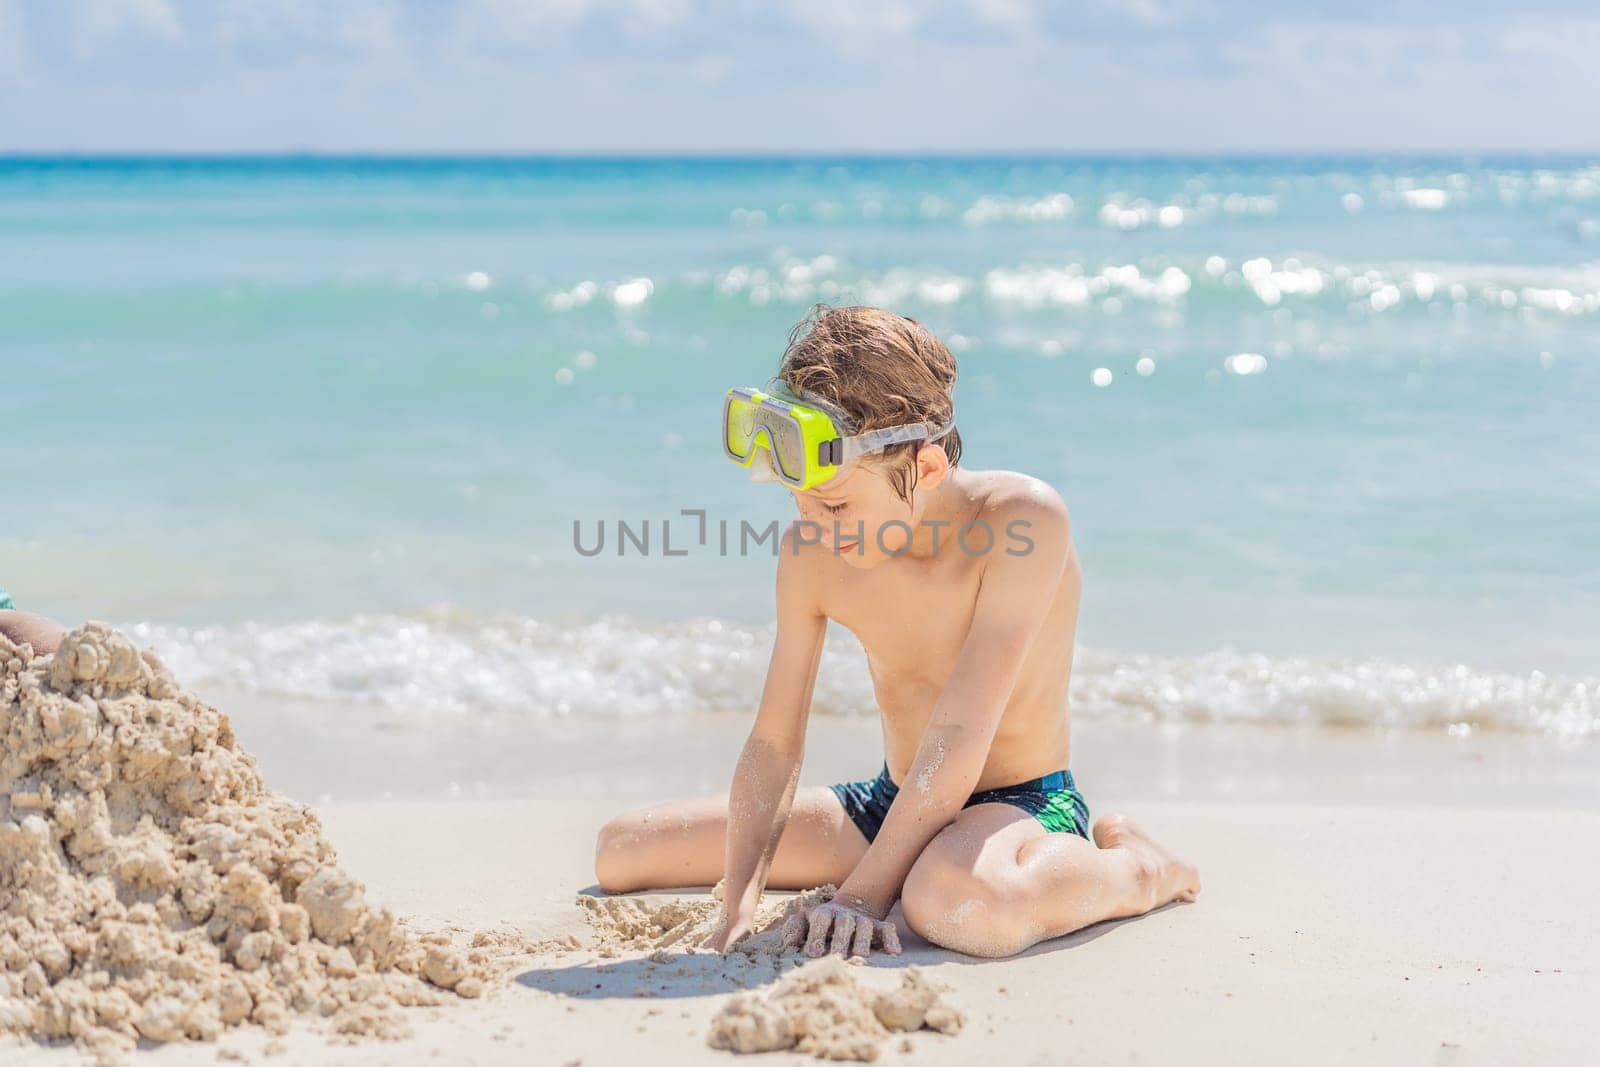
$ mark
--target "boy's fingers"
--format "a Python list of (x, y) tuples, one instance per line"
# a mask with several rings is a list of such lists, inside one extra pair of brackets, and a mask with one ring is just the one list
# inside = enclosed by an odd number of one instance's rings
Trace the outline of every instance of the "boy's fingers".
[(783, 942), (785, 949), (799, 949), (805, 940), (807, 925), (806, 915), (801, 913), (790, 916), (785, 922), (783, 928)]
[(874, 933), (875, 923), (865, 921), (857, 924), (850, 952), (851, 955), (865, 957), (870, 955)]
[(829, 953), (846, 955), (851, 945), (856, 923), (855, 917), (845, 912), (836, 918), (833, 925)]
[(822, 955), (826, 948), (827, 938), (831, 923), (831, 917), (827, 912), (814, 913), (809, 916), (809, 935), (805, 948), (806, 954), (813, 957)]
[(881, 944), (885, 951), (892, 955), (900, 955), (902, 950), (898, 935), (897, 927), (893, 921), (879, 921), (875, 925), (881, 938)]

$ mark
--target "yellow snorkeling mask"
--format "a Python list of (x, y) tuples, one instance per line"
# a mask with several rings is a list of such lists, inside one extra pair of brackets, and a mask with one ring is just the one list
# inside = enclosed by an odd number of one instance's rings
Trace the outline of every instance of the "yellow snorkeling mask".
[(722, 422), (724, 453), (731, 461), (750, 468), (761, 450), (773, 479), (757, 475), (757, 480), (776, 480), (795, 490), (807, 490), (834, 478), (846, 462), (864, 455), (880, 452), (899, 443), (942, 438), (953, 426), (953, 417), (943, 425), (926, 422), (911, 423), (854, 434), (848, 432), (853, 420), (839, 408), (809, 391), (795, 392), (775, 377), (765, 391), (751, 387), (730, 388), (725, 396)]

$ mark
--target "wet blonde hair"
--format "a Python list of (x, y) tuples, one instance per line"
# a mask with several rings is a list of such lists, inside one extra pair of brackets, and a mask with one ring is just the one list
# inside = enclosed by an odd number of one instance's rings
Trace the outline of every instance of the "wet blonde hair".
[[(847, 432), (856, 433), (921, 421), (943, 424), (952, 418), (957, 365), (947, 346), (916, 320), (870, 306), (833, 307), (819, 302), (791, 332), (778, 374), (792, 389), (812, 391), (837, 406), (855, 421)], [(917, 471), (911, 459), (923, 442), (909, 442), (888, 447), (880, 456), (898, 496), (909, 503)], [(955, 428), (934, 443), (944, 450), (952, 467), (958, 463), (963, 445)]]

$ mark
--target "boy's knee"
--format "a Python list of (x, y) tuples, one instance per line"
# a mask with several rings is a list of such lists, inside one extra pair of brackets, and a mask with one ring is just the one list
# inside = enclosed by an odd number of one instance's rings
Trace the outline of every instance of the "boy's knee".
[(595, 856), (595, 872), (597, 883), (605, 892), (626, 892), (639, 887), (633, 884), (635, 865), (632, 861), (641, 839), (642, 823), (631, 813), (615, 817), (602, 826), (597, 836)]
[(934, 945), (971, 955), (986, 957), (1009, 956), (1027, 946), (1013, 899), (1008, 903), (1005, 893), (962, 863), (937, 854), (926, 853), (915, 863), (902, 888), (901, 904), (907, 927)]
[(913, 867), (902, 886), (900, 902), (905, 923), (913, 932), (934, 944), (942, 944), (943, 925), (941, 915), (948, 896), (938, 884), (938, 879), (926, 869), (923, 861), (919, 860)]

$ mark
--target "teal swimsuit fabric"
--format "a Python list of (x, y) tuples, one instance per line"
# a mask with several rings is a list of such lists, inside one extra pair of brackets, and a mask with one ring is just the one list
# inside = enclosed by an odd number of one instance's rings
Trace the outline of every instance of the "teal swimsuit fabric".
[[(1027, 811), (1048, 831), (1074, 833), (1089, 840), (1089, 809), (1070, 772), (1064, 769), (1029, 781), (975, 793), (963, 804), (964, 808), (983, 803), (1007, 803)], [(875, 839), (899, 787), (891, 780), (886, 763), (876, 779), (836, 784), (830, 787), (841, 802), (847, 814), (869, 843)]]
[(4, 588), (0, 586), (0, 610), (15, 610), (15, 605), (11, 598)]

